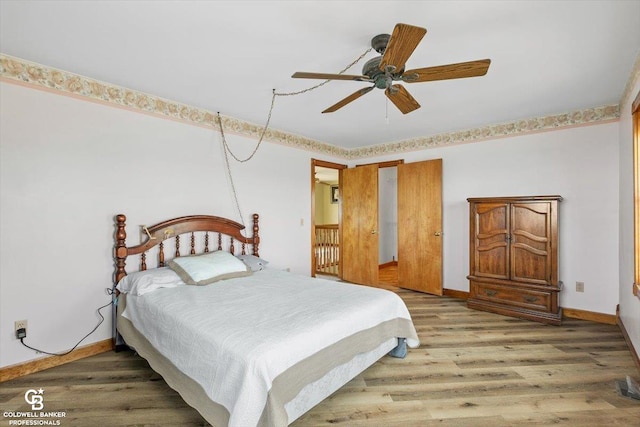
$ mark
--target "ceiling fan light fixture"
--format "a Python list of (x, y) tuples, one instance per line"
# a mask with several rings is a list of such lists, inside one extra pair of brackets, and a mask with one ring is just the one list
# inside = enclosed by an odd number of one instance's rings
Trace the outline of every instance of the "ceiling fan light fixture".
[(386, 89), (392, 85), (392, 83), (393, 79), (388, 75), (382, 74), (380, 74), (375, 78), (374, 83), (375, 87), (379, 89)]

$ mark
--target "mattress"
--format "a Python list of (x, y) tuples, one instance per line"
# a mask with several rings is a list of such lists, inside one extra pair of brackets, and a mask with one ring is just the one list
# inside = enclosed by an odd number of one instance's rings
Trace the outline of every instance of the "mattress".
[[(132, 337), (127, 337), (127, 326), (144, 337), (137, 345), (147, 345), (163, 359), (159, 364), (171, 364), (187, 381), (186, 388), (198, 388), (211, 414), (200, 412), (215, 425), (245, 426), (260, 425), (286, 425), (308, 408), (308, 404), (291, 404), (302, 395), (342, 368), (341, 382), (358, 374), (347, 365), (360, 357), (364, 369), (392, 347), (397, 336), (406, 338), (409, 346), (414, 347), (419, 344), (409, 313), (401, 299), (394, 293), (379, 289), (318, 279), (267, 269), (247, 277), (227, 280), (208, 286), (186, 286), (158, 290), (142, 296), (127, 295), (126, 308), (121, 303), (119, 309), (128, 321), (117, 327), (130, 345)], [(312, 401), (329, 394), (321, 387)], [(183, 395), (187, 402), (198, 408)]]

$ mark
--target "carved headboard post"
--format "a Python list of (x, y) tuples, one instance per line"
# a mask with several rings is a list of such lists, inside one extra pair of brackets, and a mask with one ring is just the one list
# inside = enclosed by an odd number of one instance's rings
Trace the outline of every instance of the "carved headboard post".
[(116, 237), (115, 256), (116, 262), (115, 281), (116, 285), (126, 274), (125, 268), (127, 255), (126, 240), (126, 233), (125, 229), (126, 215), (120, 214), (116, 216), (117, 229), (116, 232)]
[(253, 214), (253, 243), (252, 247), (253, 255), (255, 256), (259, 256), (259, 245), (260, 241), (259, 232), (259, 228), (258, 224), (259, 216), (258, 214)]

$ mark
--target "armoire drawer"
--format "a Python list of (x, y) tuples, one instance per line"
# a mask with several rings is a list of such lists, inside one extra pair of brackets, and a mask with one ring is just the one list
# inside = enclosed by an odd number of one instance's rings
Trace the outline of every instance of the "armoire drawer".
[(547, 292), (497, 284), (471, 281), (470, 297), (481, 300), (529, 309), (549, 312), (552, 310), (551, 301), (551, 292)]

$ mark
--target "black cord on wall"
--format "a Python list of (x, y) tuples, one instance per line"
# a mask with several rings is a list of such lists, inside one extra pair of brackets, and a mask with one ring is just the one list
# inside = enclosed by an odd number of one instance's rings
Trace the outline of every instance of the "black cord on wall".
[(26, 338), (20, 338), (20, 342), (26, 347), (37, 352), (49, 355), (56, 356), (63, 356), (68, 354), (75, 350), (81, 342), (82, 342), (88, 337), (95, 332), (105, 319), (100, 310), (109, 306), (113, 305), (113, 299), (112, 301), (98, 308), (97, 312), (101, 319), (95, 327), (77, 343), (74, 347), (67, 351), (62, 353), (52, 353), (32, 347), (25, 343), (24, 340)]

